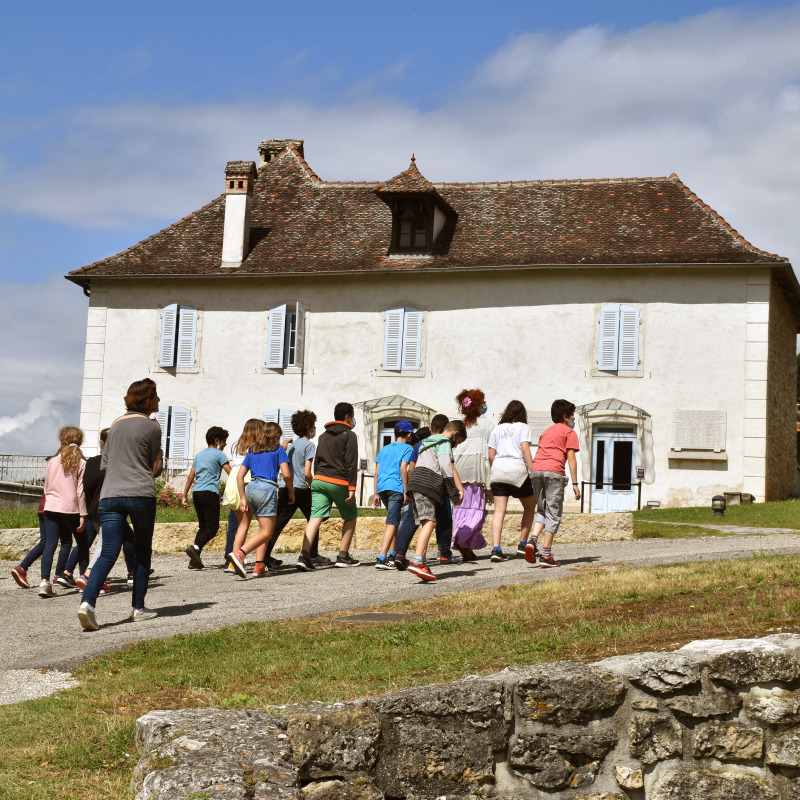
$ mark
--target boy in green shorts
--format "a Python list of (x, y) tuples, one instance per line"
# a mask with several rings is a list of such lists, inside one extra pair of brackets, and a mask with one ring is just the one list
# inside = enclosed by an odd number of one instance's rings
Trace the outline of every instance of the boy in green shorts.
[(306, 527), (302, 551), (296, 567), (302, 571), (312, 571), (315, 567), (310, 557), (310, 549), (323, 521), (330, 516), (331, 507), (335, 503), (343, 521), (342, 536), (336, 567), (358, 566), (360, 562), (352, 558), (348, 551), (356, 528), (357, 508), (355, 501), (356, 480), (358, 469), (358, 444), (356, 435), (352, 432), (355, 427), (354, 409), (350, 403), (337, 403), (334, 412), (334, 421), (326, 424), (324, 433), (319, 436), (313, 470), (311, 515)]

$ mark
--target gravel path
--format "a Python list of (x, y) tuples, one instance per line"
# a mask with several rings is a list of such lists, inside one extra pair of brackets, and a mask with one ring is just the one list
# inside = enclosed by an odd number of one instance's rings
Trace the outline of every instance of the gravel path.
[(0, 682), (6, 687), (2, 702), (13, 702), (48, 693), (63, 678), (53, 673), (38, 673), (46, 667), (66, 674), (87, 659), (141, 640), (169, 637), (179, 633), (207, 632), (240, 622), (348, 612), (385, 602), (420, 599), (452, 592), (492, 588), (503, 584), (558, 579), (590, 565), (601, 567), (622, 564), (636, 567), (675, 562), (751, 557), (754, 553), (785, 554), (800, 553), (800, 534), (735, 538), (710, 536), (688, 539), (656, 539), (565, 545), (557, 546), (555, 553), (564, 566), (560, 569), (540, 569), (517, 558), (493, 565), (485, 555), (475, 564), (435, 569), (439, 581), (425, 585), (409, 574), (374, 570), (374, 554), (357, 554), (365, 560), (360, 567), (348, 569), (324, 568), (309, 574), (294, 570), (296, 556), (284, 553), (285, 567), (265, 578), (242, 580), (222, 573), (220, 553), (208, 554), (206, 571), (188, 571), (185, 555), (155, 556), (155, 574), (152, 579), (146, 605), (160, 613), (158, 619), (141, 623), (130, 623), (130, 590), (125, 583), (124, 566), (111, 574), (112, 593), (99, 599), (97, 616), (102, 628), (96, 632), (82, 631), (76, 618), (81, 593), (67, 589), (56, 598), (40, 599), (35, 589), (21, 590), (8, 575), (13, 562), (0, 562), (0, 671)]

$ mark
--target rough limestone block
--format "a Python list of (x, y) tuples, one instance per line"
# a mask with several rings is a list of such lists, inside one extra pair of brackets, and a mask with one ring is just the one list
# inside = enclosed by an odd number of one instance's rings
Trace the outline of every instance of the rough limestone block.
[(538, 669), (530, 670), (520, 678), (515, 697), (515, 710), (518, 720), (525, 722), (536, 721), (560, 725), (565, 723), (585, 721), (596, 714), (616, 707), (623, 701), (627, 690), (625, 685), (619, 677), (603, 669), (571, 662), (557, 662)]
[(667, 714), (651, 715), (640, 714), (634, 715), (630, 723), (630, 754), (647, 764), (652, 764), (656, 762), (673, 756), (682, 754), (682, 729), (676, 720)]
[(595, 666), (605, 669), (623, 676), (635, 684), (653, 692), (665, 694), (681, 689), (699, 682), (701, 677), (700, 670), (695, 662), (691, 659), (676, 653), (659, 653), (649, 652), (638, 654), (617, 656), (598, 662)]
[(697, 770), (689, 770), (678, 772), (668, 772), (661, 775), (654, 785), (647, 800), (779, 800), (779, 793), (763, 780), (752, 775), (732, 772), (709, 772)]
[(620, 793), (612, 792), (595, 792), (587, 795), (578, 795), (575, 800), (628, 800), (627, 796)]
[(792, 634), (780, 634), (756, 640), (708, 640), (690, 643), (676, 652), (695, 660), (701, 667), (708, 666), (710, 677), (733, 687), (754, 683), (777, 681), (790, 682), (800, 678), (800, 636)]
[(368, 779), (363, 777), (347, 781), (339, 780), (330, 780), (311, 783), (303, 787), (302, 792), (304, 800), (383, 800), (384, 796)]
[(635, 710), (650, 710), (657, 711), (659, 707), (657, 699), (646, 699), (644, 700), (636, 700), (631, 703), (631, 707)]
[(764, 734), (760, 728), (744, 727), (740, 724), (715, 720), (698, 725), (694, 731), (694, 746), (693, 753), (695, 758), (716, 758), (720, 760), (747, 760), (760, 759), (763, 751)]
[(792, 730), (777, 733), (771, 737), (768, 743), (766, 754), (766, 763), (772, 765), (788, 767), (800, 767), (800, 732)]
[(185, 710), (151, 712), (136, 721), (135, 739), (141, 758), (135, 769), (131, 788), (137, 792), (136, 800), (182, 800), (187, 797), (210, 792), (220, 800), (253, 797), (257, 800), (300, 800), (300, 791), (297, 773), (291, 761), (288, 738), (283, 731), (283, 721), (261, 712), (227, 711), (212, 709), (189, 709)]
[(636, 769), (620, 765), (616, 765), (615, 772), (617, 782), (622, 788), (631, 789), (635, 789), (643, 787), (643, 774), (641, 769)]
[(704, 680), (703, 690), (698, 695), (681, 695), (667, 699), (664, 704), (669, 708), (683, 715), (698, 718), (704, 718), (716, 715), (728, 714), (739, 708), (742, 702), (739, 695), (723, 687), (714, 687), (712, 683)]
[(503, 677), (492, 677), (467, 679), (443, 686), (426, 686), (368, 699), (367, 703), (381, 719), (381, 756), (374, 772), (374, 783), (389, 797), (403, 797), (409, 795), (466, 795), (494, 780), (494, 752), (506, 748), (511, 714), (509, 692)]
[(771, 725), (800, 722), (800, 693), (777, 688), (771, 689), (763, 689), (755, 687), (744, 696), (744, 709), (747, 716), (762, 723)]
[(292, 749), (292, 758), (301, 778), (319, 778), (333, 776), (340, 776), (344, 773), (367, 773), (374, 765), (377, 759), (382, 725), (377, 715), (370, 708), (350, 706), (325, 706), (321, 707), (317, 713), (287, 714), (288, 723), (286, 732)]
[(617, 735), (611, 729), (601, 729), (595, 732), (580, 732), (568, 733), (557, 731), (526, 734), (522, 733), (512, 737), (509, 748), (508, 760), (509, 766), (525, 769), (524, 773), (514, 770), (517, 775), (524, 778), (533, 785), (542, 788), (559, 788), (589, 785), (594, 779), (599, 769), (601, 761), (616, 744)]

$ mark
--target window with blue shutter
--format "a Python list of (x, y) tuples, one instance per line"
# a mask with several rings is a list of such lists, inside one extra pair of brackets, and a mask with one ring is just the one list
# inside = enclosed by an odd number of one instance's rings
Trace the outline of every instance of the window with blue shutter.
[(156, 415), (156, 419), (161, 427), (162, 433), (162, 451), (165, 458), (170, 460), (169, 469), (181, 469), (188, 468), (188, 462), (191, 458), (190, 447), (190, 436), (191, 410), (174, 405), (160, 408)]
[(394, 371), (418, 371), (421, 367), (421, 357), (423, 313), (413, 308), (402, 307), (386, 310), (385, 322), (383, 369)]
[(303, 353), (306, 324), (306, 308), (298, 301), (293, 310), (289, 310), (285, 304), (271, 309), (269, 313), (268, 326), (267, 356), (265, 362), (266, 367), (273, 369), (292, 368), (303, 369)]
[(190, 306), (172, 304), (165, 307), (162, 312), (161, 325), (161, 332), (158, 364), (163, 368), (177, 367), (181, 368), (194, 367), (196, 362), (196, 342), (198, 311)]
[(597, 366), (600, 371), (637, 371), (639, 367), (639, 351), (640, 311), (637, 307), (623, 304), (611, 304), (602, 308), (600, 313)]

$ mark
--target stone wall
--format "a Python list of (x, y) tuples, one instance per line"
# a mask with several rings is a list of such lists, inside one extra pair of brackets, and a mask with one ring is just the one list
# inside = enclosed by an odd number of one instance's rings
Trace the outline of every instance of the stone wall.
[(38, 508), (43, 490), (43, 487), (34, 485), (11, 482), (0, 481), (0, 508)]
[(795, 489), (797, 452), (796, 409), (797, 398), (796, 321), (788, 303), (773, 275), (770, 291), (767, 378), (766, 451), (766, 501), (786, 499)]
[[(565, 514), (557, 539), (557, 543), (569, 543), (631, 539), (633, 534), (633, 516), (629, 513), (611, 514)], [(197, 523), (158, 523), (156, 527), (153, 543), (154, 550), (159, 553), (180, 552), (193, 542), (197, 529)], [(38, 528), (0, 530), (0, 558), (21, 558), (39, 539)], [(385, 517), (363, 517), (358, 520), (353, 549), (379, 552), (385, 529)], [(305, 528), (305, 519), (291, 520), (278, 539), (275, 552), (299, 552)], [(341, 539), (342, 520), (331, 519), (323, 524), (320, 534), (320, 549), (330, 551), (337, 550)], [(510, 514), (506, 516), (501, 540), (503, 545), (509, 547), (517, 545), (521, 515)], [(207, 545), (207, 549), (221, 551), (225, 545), (227, 528), (224, 521), (217, 536)], [(484, 527), (484, 536), (491, 544), (490, 517)], [(257, 522), (252, 523), (250, 533), (257, 532)]]
[(482, 797), (583, 800), (796, 800), (800, 797), (800, 635), (777, 635), (758, 640), (697, 641), (675, 652), (614, 657), (590, 666), (570, 661), (508, 669), (487, 677), (472, 676), (448, 685), (431, 685), (344, 703), (310, 703), (274, 708), (273, 713), (204, 709), (150, 712), (136, 722), (136, 742), (141, 756), (131, 784), (138, 800), (175, 800), (185, 798), (340, 800), (445, 797), (451, 800)]

